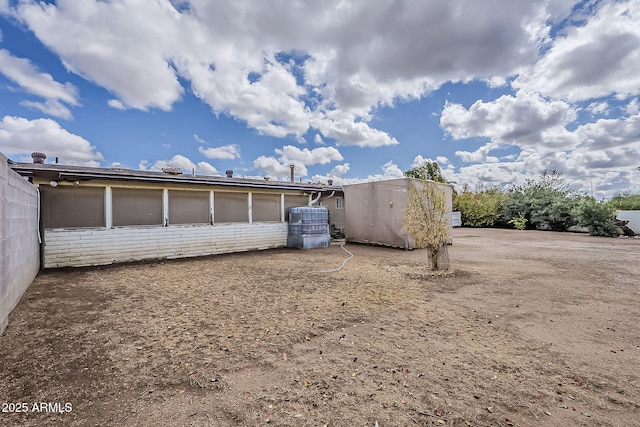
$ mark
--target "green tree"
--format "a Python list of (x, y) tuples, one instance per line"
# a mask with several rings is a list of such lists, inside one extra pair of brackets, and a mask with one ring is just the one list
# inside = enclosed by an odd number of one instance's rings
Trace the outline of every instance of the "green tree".
[(619, 193), (614, 196), (610, 202), (610, 204), (620, 210), (640, 210), (640, 194), (623, 193)]
[(426, 180), (431, 180), (437, 182), (443, 183), (447, 183), (447, 180), (443, 177), (442, 172), (438, 163), (434, 161), (429, 161), (423, 165), (404, 172), (404, 175), (408, 177), (415, 178), (425, 181)]
[(494, 226), (500, 222), (502, 208), (508, 196), (497, 187), (493, 187), (488, 189), (472, 192), (465, 186), (462, 192), (455, 197), (454, 209), (461, 212), (463, 225), (473, 227), (490, 227)]
[(579, 225), (587, 228), (590, 234), (595, 236), (616, 237), (620, 234), (620, 229), (616, 224), (616, 207), (609, 203), (596, 201), (594, 197), (585, 197), (574, 207), (573, 214)]
[(577, 224), (571, 212), (580, 199), (565, 183), (561, 172), (553, 170), (543, 172), (538, 179), (529, 179), (522, 185), (514, 187), (507, 192), (507, 198), (502, 209), (502, 216), (508, 222), (523, 215), (529, 228), (535, 228), (546, 223), (554, 231), (565, 231), (571, 226)]
[(432, 270), (449, 269), (448, 252), (447, 245), (450, 239), (446, 205), (446, 194), (442, 186), (425, 180), (418, 182), (409, 182), (408, 202), (403, 217), (405, 229), (415, 242), (416, 247), (427, 249), (429, 265)]

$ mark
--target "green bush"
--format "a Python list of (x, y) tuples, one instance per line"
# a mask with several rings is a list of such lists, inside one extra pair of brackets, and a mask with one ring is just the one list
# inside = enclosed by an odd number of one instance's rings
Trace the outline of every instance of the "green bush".
[(587, 228), (590, 234), (595, 236), (616, 237), (620, 234), (620, 230), (615, 221), (617, 208), (609, 203), (596, 201), (594, 197), (584, 197), (573, 210), (573, 214), (579, 225)]
[(508, 197), (496, 187), (490, 189), (481, 191), (474, 193), (465, 188), (462, 193), (458, 194), (454, 203), (454, 209), (461, 212), (462, 221), (465, 226), (474, 227), (491, 227), (496, 225), (500, 220), (500, 214), (504, 201)]
[(640, 210), (640, 194), (620, 193), (615, 195), (610, 202), (616, 209), (623, 210)]
[(527, 225), (527, 220), (524, 215), (524, 214), (520, 213), (517, 217), (510, 220), (509, 223), (513, 225), (517, 230), (525, 230)]
[(554, 231), (565, 231), (577, 223), (571, 213), (580, 199), (566, 186), (560, 172), (554, 170), (550, 172), (545, 171), (538, 180), (529, 179), (522, 185), (514, 187), (507, 192), (507, 198), (503, 206), (501, 213), (505, 221), (510, 223), (521, 216), (525, 218), (529, 228), (536, 228), (541, 225), (547, 225)]

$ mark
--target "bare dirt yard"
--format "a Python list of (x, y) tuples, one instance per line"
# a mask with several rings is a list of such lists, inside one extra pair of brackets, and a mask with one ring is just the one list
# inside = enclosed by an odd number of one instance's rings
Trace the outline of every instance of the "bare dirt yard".
[(282, 249), (176, 261), (162, 261), (93, 268), (55, 270), (41, 273), (23, 297), (0, 341), (0, 425), (64, 426), (376, 426), (627, 426), (640, 425), (640, 239), (598, 238), (580, 234), (456, 228), (449, 251), (453, 271), (437, 276), (426, 272), (426, 251), (410, 251), (350, 244), (344, 247), (355, 254), (339, 272), (320, 272), (339, 266), (348, 255), (336, 242), (329, 249), (301, 250)]

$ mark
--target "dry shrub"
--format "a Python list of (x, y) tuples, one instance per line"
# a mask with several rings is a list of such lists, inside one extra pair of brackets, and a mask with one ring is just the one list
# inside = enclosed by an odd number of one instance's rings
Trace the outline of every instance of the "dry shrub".
[(426, 248), (428, 252), (430, 270), (449, 269), (449, 264), (447, 244), (450, 240), (448, 224), (446, 214), (446, 194), (443, 188), (434, 182), (426, 181), (413, 181), (409, 182), (408, 202), (403, 216), (405, 229), (413, 239), (417, 248)]

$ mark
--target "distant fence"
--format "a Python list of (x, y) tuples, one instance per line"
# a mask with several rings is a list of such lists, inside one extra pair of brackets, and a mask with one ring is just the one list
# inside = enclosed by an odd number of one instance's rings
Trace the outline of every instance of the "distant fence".
[(625, 221), (629, 221), (627, 226), (637, 234), (640, 234), (640, 210), (619, 210), (617, 214), (617, 219)]
[(0, 153), (0, 335), (7, 326), (9, 313), (14, 309), (25, 291), (38, 273), (40, 265), (40, 248), (38, 238), (38, 194), (36, 188), (8, 167), (8, 162), (5, 156)]

